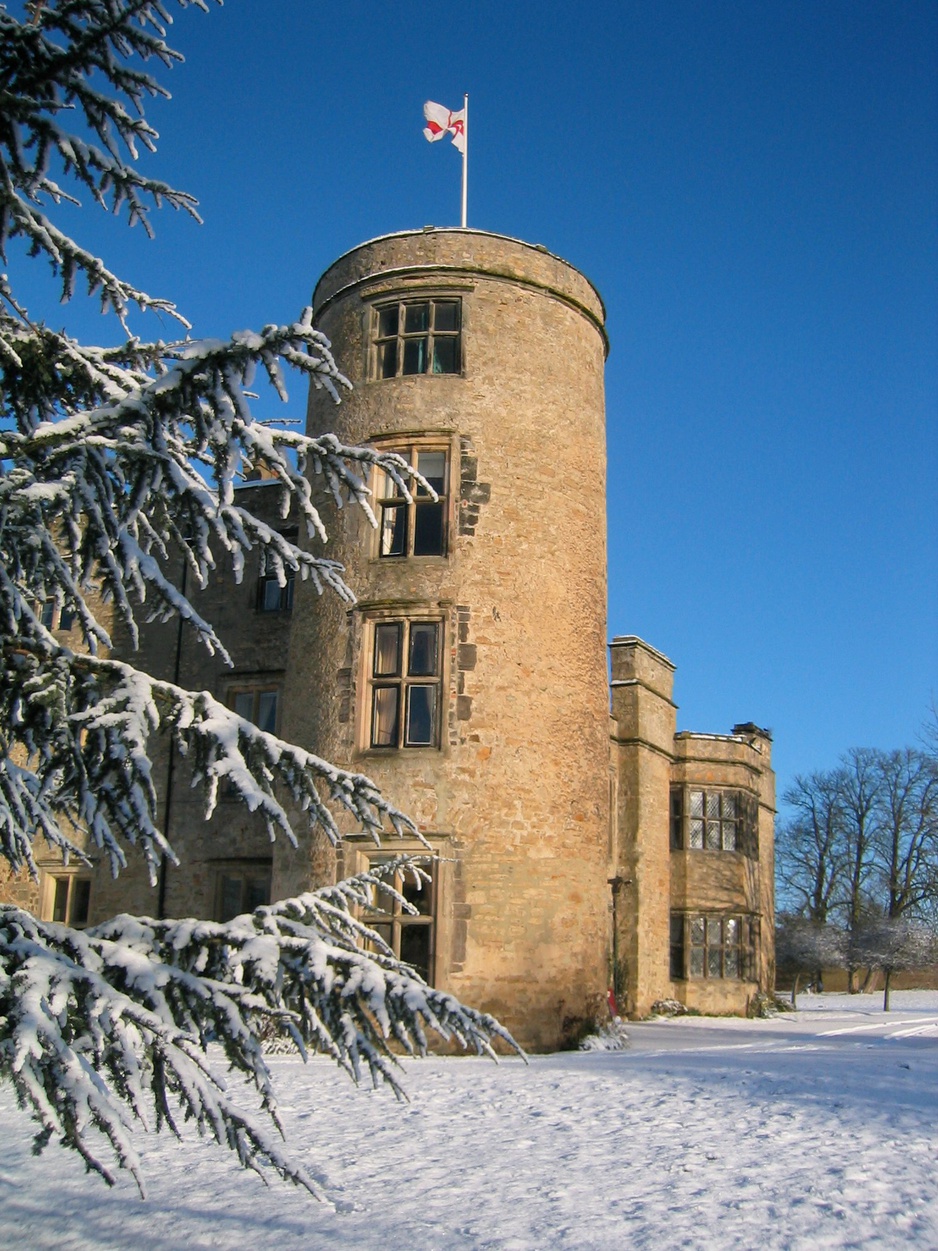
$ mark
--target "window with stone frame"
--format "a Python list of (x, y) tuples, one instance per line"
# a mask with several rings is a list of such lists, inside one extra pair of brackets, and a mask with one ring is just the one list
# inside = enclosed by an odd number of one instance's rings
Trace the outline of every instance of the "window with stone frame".
[(249, 721), (265, 732), (276, 734), (278, 729), (280, 688), (279, 684), (260, 682), (229, 687), (227, 699), (228, 706), (240, 716)]
[[(258, 679), (257, 682), (244, 681), (227, 689), (225, 699), (226, 705), (239, 716), (252, 723), (265, 732), (276, 735), (279, 731), (280, 687), (279, 683)], [(220, 797), (226, 801), (233, 801), (239, 797), (238, 789), (231, 781), (225, 780), (220, 789)]]
[(442, 642), (443, 624), (441, 619), (407, 618), (377, 618), (369, 623), (367, 686), (367, 723), (365, 747), (373, 749), (435, 748), (439, 746), (442, 690)]
[(692, 785), (671, 787), (671, 844), (674, 849), (713, 851), (739, 851), (755, 859), (758, 855), (758, 841), (757, 832), (758, 806), (755, 797), (739, 790), (697, 787)]
[[(436, 885), (435, 864), (421, 864), (421, 870), (428, 880), (411, 872), (396, 873), (389, 881), (395, 894), (371, 887), (371, 905), (361, 917), (365, 924), (376, 932), (399, 959), (412, 966), (428, 984), (433, 985), (436, 917)], [(385, 855), (369, 856), (369, 866), (387, 863), (392, 857)]]
[(407, 499), (401, 487), (386, 470), (375, 470), (374, 492), (379, 524), (377, 540), (379, 558), (445, 556), (448, 549), (448, 504), (450, 448), (445, 445), (429, 445), (421, 443), (382, 447), (382, 451), (393, 451), (400, 455), (419, 472), (432, 489), (436, 497), (424, 486), (415, 482), (410, 486), (411, 500)]
[(758, 918), (741, 914), (689, 913), (671, 912), (670, 967), (672, 980), (720, 979), (725, 980), (754, 980), (759, 923)]
[[(281, 585), (272, 562), (268, 560), (266, 553), (262, 553), (261, 557), (256, 606), (259, 612), (270, 613), (274, 612), (285, 613), (292, 611), (295, 579), (295, 570), (284, 567), (285, 584)], [(294, 543), (298, 536), (298, 528), (281, 531), (284, 538)]]
[(461, 299), (452, 297), (400, 299), (376, 304), (372, 311), (373, 378), (384, 379), (409, 375), (442, 374), (458, 374), (461, 370)]
[(216, 873), (216, 888), (215, 919), (221, 922), (229, 921), (234, 917), (253, 911), (257, 908), (270, 903), (272, 859), (232, 861), (218, 866)]
[(88, 924), (90, 912), (91, 878), (89, 874), (78, 872), (52, 872), (47, 877), (42, 911), (43, 919), (69, 925), (75, 928), (82, 928)]
[(53, 600), (45, 600), (38, 606), (40, 619), (43, 626), (50, 630), (70, 631), (75, 623), (76, 615), (74, 609), (69, 606), (60, 606)]

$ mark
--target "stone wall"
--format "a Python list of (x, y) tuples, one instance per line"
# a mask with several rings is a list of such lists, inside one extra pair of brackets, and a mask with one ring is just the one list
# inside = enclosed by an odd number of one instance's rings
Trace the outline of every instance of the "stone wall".
[[(310, 396), (309, 431), (335, 430), (346, 440), (395, 446), (413, 437), (431, 437), (450, 451), (449, 548), (447, 556), (382, 560), (360, 510), (331, 511), (329, 551), (344, 563), (360, 601), (351, 611), (298, 589), (291, 648), (297, 690), (319, 684), (326, 697), (289, 703), (287, 732), (316, 751), (367, 772), (451, 854), (460, 891), (441, 899), (435, 981), (472, 1003), (500, 1014), (529, 1046), (554, 1045), (592, 1015), (605, 990), (609, 920), (608, 863), (607, 700), (604, 655), (606, 575), (602, 304), (591, 285), (566, 263), (524, 243), (475, 231), (433, 230), (379, 239), (338, 260), (316, 290), (317, 319), (356, 389), (337, 409), (321, 392)], [(437, 616), (444, 625), (444, 731), (438, 749), (370, 751), (365, 733), (369, 614), (393, 611)], [(459, 374), (370, 378), (370, 336), (375, 300), (451, 294), (462, 303), (462, 367)]]
[[(676, 707), (672, 699), (674, 666), (666, 657), (633, 635), (612, 641), (612, 744), (616, 797), (614, 840), (618, 964), (615, 983), (620, 1006), (631, 1015), (646, 1016), (655, 1000), (672, 998), (703, 1012), (745, 1012), (755, 994), (771, 990), (774, 982), (774, 776), (771, 766), (771, 738), (752, 724), (738, 725), (730, 735), (675, 733)], [(741, 916), (756, 929), (754, 966), (747, 977), (673, 978), (670, 965), (671, 915)], [(672, 786), (730, 791), (745, 797), (756, 818), (753, 843), (738, 850), (706, 850), (672, 846), (670, 796)]]

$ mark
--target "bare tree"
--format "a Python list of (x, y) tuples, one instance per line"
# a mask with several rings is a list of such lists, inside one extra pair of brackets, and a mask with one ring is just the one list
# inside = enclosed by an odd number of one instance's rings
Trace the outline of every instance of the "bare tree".
[(802, 977), (807, 973), (817, 976), (824, 968), (841, 967), (845, 964), (847, 952), (847, 934), (841, 928), (814, 920), (809, 917), (783, 913), (778, 916), (776, 928), (776, 960), (779, 968), (792, 974), (793, 979), (791, 995), (792, 1008), (797, 1007), (797, 996)]
[(826, 922), (842, 888), (845, 876), (846, 858), (842, 780), (837, 770), (797, 777), (784, 794), (783, 801), (794, 813), (789, 820), (780, 824), (776, 834), (777, 875), (782, 895), (795, 913), (821, 925)]
[(884, 978), (883, 1011), (889, 1012), (892, 980), (894, 972), (922, 968), (938, 960), (938, 935), (933, 927), (901, 917), (897, 918), (883, 917), (863, 924), (850, 937), (850, 959), (853, 965), (883, 970)]
[(938, 885), (938, 766), (924, 753), (907, 748), (902, 750), (880, 754), (878, 764), (880, 780), (876, 810), (876, 827), (873, 850), (876, 871), (881, 877), (885, 916), (890, 920), (921, 913), (926, 904), (935, 899)]
[[(854, 748), (844, 756), (837, 776), (843, 813), (845, 870), (843, 889), (839, 903), (846, 927), (852, 933), (856, 932), (875, 907), (871, 899), (869, 887), (872, 870), (872, 853), (876, 823), (875, 814), (879, 795), (880, 777), (877, 752), (872, 749)], [(851, 993), (857, 990), (856, 975), (860, 966), (848, 962), (848, 986)]]
[[(926, 746), (926, 751), (908, 748), (890, 752), (856, 748), (845, 755), (836, 769), (798, 777), (782, 798), (794, 814), (779, 825), (777, 843), (779, 891), (793, 915), (787, 933), (780, 928), (781, 951), (794, 944), (805, 961), (813, 943), (811, 926), (820, 927), (835, 919), (852, 938), (846, 952), (849, 990), (856, 991), (858, 970), (867, 968), (867, 986), (874, 968), (898, 968), (897, 960), (908, 961), (924, 948), (896, 935), (895, 942), (882, 937), (895, 922), (910, 920), (926, 923), (938, 914), (938, 755)], [(893, 949), (897, 949), (891, 966), (869, 954)], [(823, 952), (816, 968), (824, 967), (830, 953)]]
[(933, 760), (938, 761), (938, 699), (933, 698), (929, 710), (918, 737), (926, 754)]

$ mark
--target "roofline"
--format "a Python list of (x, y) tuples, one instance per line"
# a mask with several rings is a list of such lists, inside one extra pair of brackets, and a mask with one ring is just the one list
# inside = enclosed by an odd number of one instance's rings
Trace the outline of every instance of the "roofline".
[[(548, 295), (559, 300), (585, 317), (598, 332), (603, 344), (604, 357), (608, 359), (611, 344), (605, 324), (606, 306), (593, 282), (570, 262), (548, 250), (544, 245), (528, 243), (510, 236), (488, 231), (450, 227), (425, 227), (420, 230), (402, 231), (376, 237), (357, 245), (334, 260), (317, 279), (312, 296), (314, 323), (337, 300), (381, 277), (397, 279), (407, 275), (469, 275), (511, 282)], [(474, 235), (513, 243), (525, 249), (537, 251), (569, 269), (586, 283), (598, 302), (601, 316), (575, 296), (548, 283), (512, 275), (501, 274), (492, 269), (467, 262), (433, 262), (429, 264), (403, 263), (380, 271), (359, 276), (318, 302), (316, 296), (325, 277), (347, 257), (372, 245), (399, 238), (416, 238), (429, 233)]]
[(429, 225), (418, 229), (411, 229), (386, 233), (363, 241), (348, 249), (333, 260), (325, 269), (317, 280), (317, 287), (324, 275), (337, 264), (355, 252), (383, 240), (408, 237), (429, 233), (449, 233), (473, 235), (481, 235), (514, 243), (545, 254), (574, 270), (587, 282), (599, 301), (605, 322), (607, 311), (604, 301), (598, 289), (591, 279), (573, 263), (539, 243), (535, 244), (522, 239), (499, 232), (463, 227), (440, 227)]

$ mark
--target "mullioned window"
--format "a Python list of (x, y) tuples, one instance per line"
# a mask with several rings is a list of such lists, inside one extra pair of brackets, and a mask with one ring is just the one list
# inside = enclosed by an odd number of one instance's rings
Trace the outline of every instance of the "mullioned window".
[(737, 790), (688, 786), (676, 786), (671, 788), (671, 845), (673, 849), (699, 851), (739, 851), (753, 858), (758, 856), (757, 823), (758, 813), (756, 797)]
[(458, 374), (461, 369), (461, 300), (435, 298), (420, 300), (400, 300), (378, 305), (373, 309), (373, 376), (378, 379), (425, 374)]

